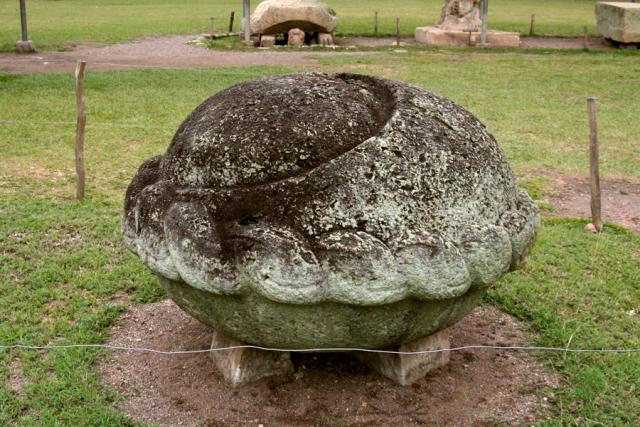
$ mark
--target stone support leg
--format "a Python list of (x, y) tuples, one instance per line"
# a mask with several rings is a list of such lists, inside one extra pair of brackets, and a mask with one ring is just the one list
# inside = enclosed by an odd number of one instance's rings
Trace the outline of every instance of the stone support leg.
[(320, 32), (318, 36), (318, 44), (322, 45), (323, 46), (332, 46), (334, 45), (332, 33), (324, 33)]
[[(412, 384), (425, 376), (428, 372), (445, 365), (449, 362), (450, 352), (427, 353), (420, 355), (402, 355), (379, 353), (372, 353), (358, 352), (354, 355), (369, 367), (400, 385), (404, 386)], [(447, 329), (435, 334), (400, 346), (391, 350), (395, 351), (406, 352), (447, 349), (450, 348), (449, 337)]]
[[(294, 371), (289, 352), (270, 352), (253, 349), (233, 349), (235, 350), (216, 351), (209, 353), (219, 371), (230, 385), (236, 387), (263, 380), (279, 383), (287, 381)], [(214, 331), (211, 348), (229, 347), (242, 345), (243, 343), (227, 337), (218, 331)]]
[(276, 37), (273, 35), (261, 35), (260, 38), (260, 47), (266, 48), (270, 48), (276, 45)]
[(288, 45), (293, 46), (300, 46), (304, 45), (305, 39), (305, 32), (298, 28), (294, 28), (288, 31)]

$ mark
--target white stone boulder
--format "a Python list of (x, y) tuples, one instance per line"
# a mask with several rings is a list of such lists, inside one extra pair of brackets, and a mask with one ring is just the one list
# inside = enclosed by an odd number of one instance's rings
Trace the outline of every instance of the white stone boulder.
[(622, 2), (598, 2), (596, 6), (597, 31), (604, 37), (622, 43), (640, 43), (640, 3)]
[(317, 0), (265, 0), (259, 4), (251, 17), (250, 28), (253, 33), (266, 34), (282, 34), (286, 33), (293, 28), (298, 28), (307, 33), (321, 32), (324, 33), (332, 33), (338, 25), (339, 21), (334, 11), (326, 4)]

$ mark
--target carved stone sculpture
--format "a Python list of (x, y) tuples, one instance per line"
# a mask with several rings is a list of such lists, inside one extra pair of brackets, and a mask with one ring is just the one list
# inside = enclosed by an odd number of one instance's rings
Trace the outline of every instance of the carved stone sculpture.
[(538, 209), (525, 192), (517, 188), (514, 175), (500, 146), (484, 125), (469, 112), (449, 100), (408, 84), (360, 75), (303, 73), (247, 81), (217, 93), (195, 109), (178, 129), (166, 153), (145, 161), (127, 190), (124, 217), (124, 242), (158, 277), (172, 299), (187, 312), (231, 338), (251, 344), (284, 348), (350, 347), (380, 348), (412, 342), (436, 333), (462, 318), (479, 302), (484, 290), (508, 271), (516, 268), (531, 249), (539, 224)]
[(255, 11), (251, 16), (251, 22), (250, 24), (252, 33), (267, 34), (282, 34), (286, 33), (293, 28), (298, 28), (307, 33), (316, 33), (320, 32), (331, 33), (335, 30), (339, 22), (334, 11), (326, 4), (318, 0), (264, 0), (257, 7)]
[[(440, 19), (435, 27), (428, 26), (416, 28), (415, 35), (416, 42), (420, 44), (467, 47), (478, 46), (481, 42), (481, 32), (482, 22), (480, 8), (483, 0), (445, 0)], [(487, 33), (486, 46), (497, 47), (518, 47), (520, 43), (520, 35), (516, 32), (508, 32), (488, 29)]]
[(447, 30), (457, 30), (461, 31), (468, 30), (476, 30), (480, 29), (482, 22), (480, 12), (480, 8), (482, 0), (445, 0), (440, 19), (436, 26), (439, 28)]

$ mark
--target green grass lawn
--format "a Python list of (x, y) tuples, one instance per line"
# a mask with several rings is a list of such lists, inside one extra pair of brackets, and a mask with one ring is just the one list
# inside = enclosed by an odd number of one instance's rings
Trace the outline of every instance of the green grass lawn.
[[(236, 11), (236, 29), (240, 28), (240, 17), (242, 13), (242, 2), (238, 0), (75, 0), (27, 0), (29, 32), (31, 38), (41, 49), (56, 49), (68, 43), (88, 41), (103, 43), (111, 43), (151, 34), (186, 34), (202, 32), (209, 28), (209, 17), (216, 17), (219, 27), (228, 27), (230, 11)], [(515, 31), (528, 34), (531, 13), (537, 16), (537, 34), (544, 35), (575, 36), (581, 34), (583, 26), (587, 25), (591, 32), (595, 32), (594, 0), (492, 0), (490, 4), (490, 20), (492, 28)], [(338, 30), (338, 35), (373, 35), (374, 11), (379, 11), (379, 35), (395, 34), (395, 18), (400, 16), (402, 35), (413, 35), (415, 27), (435, 24), (438, 20), (443, 0), (401, 0), (397, 2), (378, 0), (330, 0), (329, 4), (335, 9), (341, 19), (341, 24)], [(12, 51), (20, 35), (18, 0), (0, 0), (0, 51)], [(252, 0), (252, 8), (259, 2)]]
[[(40, 344), (99, 343), (107, 341), (109, 329), (128, 302), (150, 302), (163, 297), (155, 280), (136, 258), (123, 249), (120, 234), (120, 216), (124, 191), (140, 162), (164, 151), (181, 120), (208, 95), (239, 81), (290, 70), (260, 67), (239, 69), (147, 70), (120, 72), (88, 72), (85, 85), (88, 116), (86, 147), (88, 190), (85, 203), (75, 203), (73, 157), (75, 104), (71, 74), (0, 75), (0, 320), (0, 343)], [(569, 174), (587, 174), (585, 95), (597, 95), (601, 100), (602, 168), (605, 174), (640, 182), (640, 124), (637, 120), (640, 56), (585, 53), (505, 53), (495, 52), (473, 53), (463, 50), (419, 49), (408, 52), (362, 57), (351, 56), (323, 59), (322, 70), (367, 72), (412, 82), (447, 96), (475, 112), (498, 138), (520, 175), (529, 175), (539, 167)], [(491, 291), (487, 299), (524, 320), (540, 335), (536, 344), (565, 347), (640, 347), (640, 237), (610, 225), (600, 237), (583, 232), (584, 220), (545, 219), (538, 243), (526, 268), (505, 278)], [(100, 350), (75, 350), (67, 352), (0, 351), (0, 425), (131, 425), (113, 406), (120, 396), (103, 386), (93, 364), (105, 355)], [(553, 391), (551, 425), (632, 425), (640, 423), (640, 355), (564, 355), (541, 353), (539, 358), (562, 375), (562, 385)], [(524, 184), (538, 193), (544, 192), (545, 184), (533, 179)], [(21, 372), (22, 390), (10, 387), (16, 372)]]

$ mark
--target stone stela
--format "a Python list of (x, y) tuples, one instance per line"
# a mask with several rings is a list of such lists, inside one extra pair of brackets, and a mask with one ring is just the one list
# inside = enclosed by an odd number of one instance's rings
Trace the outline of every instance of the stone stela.
[[(282, 349), (337, 348), (384, 349), (405, 352), (449, 349), (447, 328), (466, 316), (481, 300), (486, 288), (520, 265), (532, 247), (540, 222), (538, 209), (528, 195), (516, 186), (516, 178), (498, 142), (474, 115), (449, 100), (405, 83), (356, 74), (303, 73), (272, 76), (235, 85), (214, 95), (195, 109), (180, 126), (166, 152), (143, 163), (126, 191), (122, 240), (158, 277), (171, 299), (193, 317), (215, 329), (212, 348), (243, 344)], [(260, 380), (286, 381), (294, 370), (288, 353), (248, 349), (211, 353), (223, 377), (234, 387)], [(401, 386), (413, 383), (449, 360), (449, 352), (415, 355), (355, 353), (359, 359)]]
[[(465, 47), (466, 46), (478, 46), (481, 42), (481, 33), (482, 23), (481, 12), (482, 0), (445, 0), (439, 22), (433, 27), (416, 27), (415, 36), (416, 42), (421, 44)], [(494, 30), (487, 30), (487, 46), (494, 47), (518, 47), (520, 43), (520, 33)]]

